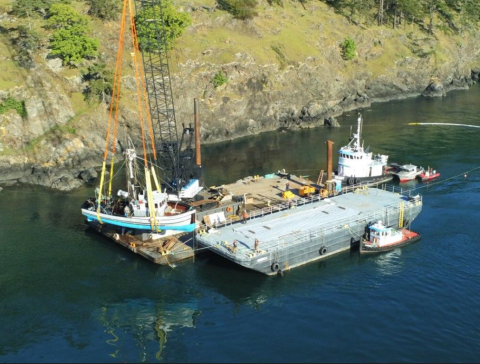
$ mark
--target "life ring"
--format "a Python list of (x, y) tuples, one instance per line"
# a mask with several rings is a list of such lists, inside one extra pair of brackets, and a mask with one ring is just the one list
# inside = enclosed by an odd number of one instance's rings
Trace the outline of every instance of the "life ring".
[(113, 237), (115, 239), (113, 240), (119, 241), (120, 239), (120, 237), (118, 233), (115, 233)]
[(326, 247), (325, 246), (321, 248), (319, 252), (321, 256), (325, 255), (327, 252), (328, 251)]
[(271, 267), (272, 272), (278, 272), (280, 270), (280, 266), (279, 263), (273, 263)]
[(232, 213), (233, 211), (233, 207), (232, 206), (228, 206), (226, 210), (228, 214), (229, 213)]

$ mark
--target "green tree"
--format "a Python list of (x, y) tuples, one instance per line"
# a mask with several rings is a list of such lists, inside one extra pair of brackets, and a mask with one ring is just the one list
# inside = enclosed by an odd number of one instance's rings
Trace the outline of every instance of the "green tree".
[(70, 64), (70, 65), (83, 59), (96, 57), (99, 44), (97, 39), (88, 38), (88, 18), (77, 13), (74, 9), (67, 5), (63, 4), (53, 4), (50, 9), (49, 13), (49, 17), (47, 21), (47, 28), (55, 30), (50, 40), (51, 55), (62, 57), (64, 64)]
[(235, 17), (233, 18), (244, 20), (251, 19), (257, 15), (256, 8), (258, 4), (257, 0), (217, 0), (221, 8), (231, 13)]
[(159, 36), (158, 31), (159, 23), (151, 20), (153, 19), (157, 19), (163, 14), (165, 29), (165, 34), (164, 39), (167, 49), (171, 49), (173, 47), (175, 39), (182, 35), (191, 23), (191, 19), (190, 15), (186, 13), (178, 12), (170, 0), (163, 0), (163, 9), (161, 9), (157, 6), (140, 11), (136, 18), (136, 25), (139, 42), (143, 50), (150, 51), (150, 45), (157, 44), (156, 39)]
[(89, 101), (96, 99), (100, 101), (104, 101), (109, 102), (111, 98), (113, 89), (113, 81), (114, 75), (112, 70), (108, 68), (105, 63), (97, 63), (90, 66), (86, 72), (82, 72), (83, 81), (87, 83), (87, 86), (83, 92), (86, 100)]
[(88, 0), (90, 7), (89, 14), (104, 20), (116, 20), (118, 16), (120, 9), (120, 0)]

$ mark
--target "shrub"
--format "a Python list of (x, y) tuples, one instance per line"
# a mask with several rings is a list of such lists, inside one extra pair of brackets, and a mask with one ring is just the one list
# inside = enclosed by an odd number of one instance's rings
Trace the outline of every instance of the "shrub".
[(257, 15), (256, 8), (258, 4), (256, 0), (217, 0), (221, 8), (231, 13), (235, 17), (233, 18), (244, 20), (251, 19)]
[(19, 26), (17, 30), (17, 36), (11, 39), (13, 47), (17, 51), (17, 55), (16, 59), (21, 67), (28, 69), (35, 68), (35, 63), (33, 58), (33, 54), (40, 48), (39, 42), (39, 38), (38, 34), (24, 26)]
[(118, 16), (120, 9), (120, 0), (88, 0), (90, 4), (89, 14), (104, 20), (116, 20)]
[(72, 8), (67, 5), (61, 4), (55, 4), (50, 7), (49, 16), (47, 23), (47, 28), (56, 29), (50, 40), (51, 51), (51, 55), (62, 57), (64, 64), (71, 64), (80, 60), (96, 56), (99, 44), (97, 39), (92, 39), (87, 36), (88, 30), (88, 18), (79, 14)]
[(17, 16), (27, 18), (25, 17), (39, 16), (37, 15), (45, 16), (52, 2), (51, 0), (15, 0), (12, 5), (12, 13)]
[(105, 63), (98, 63), (89, 67), (87, 71), (82, 73), (83, 81), (87, 83), (87, 87), (85, 89), (83, 93), (87, 101), (90, 101), (96, 98), (98, 101), (107, 100), (109, 101), (112, 95), (113, 87), (113, 81), (114, 75), (112, 70), (108, 69)]
[(15, 110), (21, 117), (25, 117), (28, 115), (27, 114), (24, 101), (19, 101), (11, 97), (9, 97), (1, 103), (0, 104), (0, 115), (5, 113), (10, 110)]
[(352, 60), (356, 55), (356, 44), (354, 40), (350, 38), (346, 38), (344, 42), (341, 45), (342, 53), (342, 57), (346, 60)]
[(216, 89), (221, 86), (227, 83), (228, 82), (228, 78), (227, 77), (223, 72), (219, 71), (214, 77), (212, 80), (212, 82), (215, 88)]
[[(163, 0), (163, 14), (165, 25), (165, 35), (164, 40), (166, 44), (167, 50), (172, 48), (175, 40), (184, 33), (186, 29), (191, 23), (191, 19), (190, 14), (178, 12), (170, 0)], [(142, 49), (148, 52), (151, 51), (157, 47), (157, 28), (159, 24), (148, 20), (158, 18), (161, 14), (161, 10), (157, 5), (153, 8), (147, 8), (139, 12), (139, 13), (136, 17), (136, 25), (139, 42)]]

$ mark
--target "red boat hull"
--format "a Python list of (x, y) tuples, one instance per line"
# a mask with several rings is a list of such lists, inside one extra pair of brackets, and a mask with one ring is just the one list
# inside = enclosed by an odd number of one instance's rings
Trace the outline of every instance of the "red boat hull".
[(429, 176), (424, 175), (426, 174), (422, 174), (418, 177), (423, 181), (429, 181), (440, 177), (442, 175), (439, 173), (435, 173), (437, 174), (433, 174)]

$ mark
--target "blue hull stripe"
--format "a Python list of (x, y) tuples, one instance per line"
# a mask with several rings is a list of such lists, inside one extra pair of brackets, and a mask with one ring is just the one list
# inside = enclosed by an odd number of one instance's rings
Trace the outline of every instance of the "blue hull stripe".
[[(106, 224), (122, 227), (129, 228), (145, 230), (151, 230), (150, 225), (135, 224), (131, 224), (113, 220), (102, 218), (102, 222)], [(167, 230), (190, 232), (195, 231), (196, 227), (195, 223), (181, 226), (159, 226), (158, 229), (162, 231)], [(98, 221), (98, 218), (92, 218), (84, 214), (89, 222)]]

